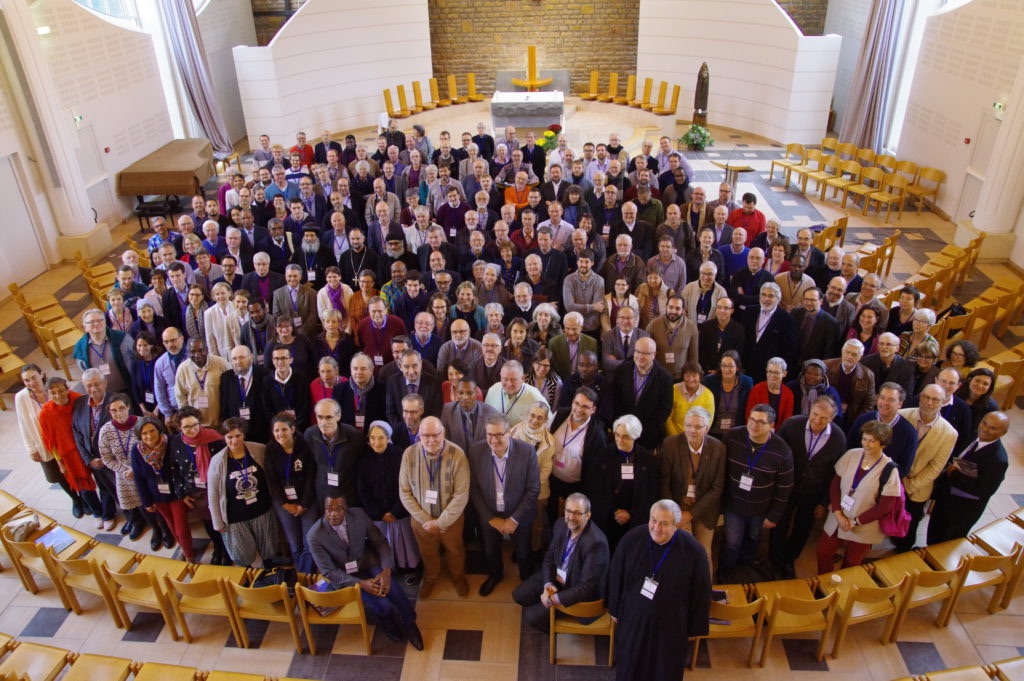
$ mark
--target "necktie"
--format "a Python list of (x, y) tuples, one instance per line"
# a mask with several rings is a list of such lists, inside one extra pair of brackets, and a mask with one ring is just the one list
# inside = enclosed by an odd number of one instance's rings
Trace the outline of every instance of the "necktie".
[(462, 415), (464, 436), (465, 436), (465, 442), (467, 446), (472, 443), (472, 434), (474, 430), (471, 415), (463, 411)]
[(623, 354), (624, 358), (628, 356), (629, 342), (629, 335), (623, 335), (622, 340)]
[(412, 383), (408, 384), (407, 385), (407, 394), (412, 394), (416, 393), (417, 389), (417, 385)]
[(297, 289), (290, 289), (290, 293), (291, 299), (293, 306), (297, 304)]

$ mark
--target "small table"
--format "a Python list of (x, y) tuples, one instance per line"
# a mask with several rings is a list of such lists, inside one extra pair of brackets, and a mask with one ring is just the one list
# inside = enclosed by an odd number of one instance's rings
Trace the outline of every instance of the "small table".
[(496, 131), (509, 125), (530, 128), (546, 128), (555, 123), (564, 126), (564, 95), (562, 91), (544, 92), (499, 92), (494, 94), (491, 100), (492, 125)]
[(755, 169), (748, 165), (733, 164), (728, 161), (724, 163), (719, 161), (711, 160), (713, 165), (726, 171), (725, 181), (731, 185), (735, 192), (739, 174), (754, 171)]

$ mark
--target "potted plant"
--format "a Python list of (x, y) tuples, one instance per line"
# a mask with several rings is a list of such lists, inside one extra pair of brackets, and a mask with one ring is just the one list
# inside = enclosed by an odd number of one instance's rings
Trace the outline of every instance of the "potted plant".
[(685, 145), (690, 150), (703, 150), (705, 147), (714, 145), (714, 141), (709, 131), (706, 127), (696, 124), (692, 124), (688, 130), (678, 139), (679, 145)]

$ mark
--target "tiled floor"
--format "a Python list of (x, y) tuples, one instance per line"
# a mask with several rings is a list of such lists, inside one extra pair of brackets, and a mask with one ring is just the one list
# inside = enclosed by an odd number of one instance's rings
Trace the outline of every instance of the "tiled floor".
[[(461, 600), (450, 585), (442, 580), (431, 599), (416, 606), (427, 649), (423, 653), (374, 633), (372, 658), (365, 657), (357, 627), (316, 627), (319, 655), (296, 655), (286, 624), (249, 624), (254, 649), (238, 649), (223, 618), (189, 617), (194, 643), (173, 642), (159, 615), (135, 611), (132, 631), (116, 630), (98, 598), (81, 596), (86, 612), (79, 617), (63, 610), (52, 587), (44, 581), (37, 596), (23, 591), (12, 569), (0, 572), (0, 631), (73, 650), (198, 667), (314, 679), (397, 679), (421, 681), (448, 679), (595, 681), (614, 678), (607, 666), (608, 640), (563, 636), (558, 641), (558, 666), (548, 664), (548, 636), (521, 628), (519, 608), (511, 600), (514, 578), (501, 583), (488, 599), (475, 595), (483, 575), (470, 575), (471, 596)], [(964, 596), (948, 629), (933, 627), (938, 605), (912, 611), (903, 627), (898, 645), (880, 645), (881, 622), (852, 627), (840, 658), (814, 661), (814, 643), (807, 640), (776, 640), (763, 670), (745, 667), (749, 640), (717, 641), (701, 648), (697, 669), (686, 678), (771, 681), (784, 677), (798, 681), (880, 681), (942, 668), (991, 662), (1024, 653), (1024, 599), (1018, 599), (1007, 611), (991, 616), (981, 593)], [(714, 131), (719, 145), (693, 159), (698, 181), (714, 197), (722, 175), (709, 161), (731, 154), (757, 169), (743, 177), (737, 192), (755, 191), (760, 209), (781, 221), (785, 233), (792, 235), (799, 226), (830, 222), (841, 215), (838, 202), (806, 201), (793, 186), (786, 192), (778, 178), (767, 184), (769, 161), (779, 153), (776, 146), (729, 131)], [(953, 238), (954, 226), (930, 213), (908, 213), (891, 227), (852, 211), (847, 247), (873, 241), (899, 227), (904, 233), (887, 286), (895, 286)], [(0, 485), (32, 506), (81, 531), (96, 534), (88, 519), (74, 521), (62, 492), (45, 484), (36, 465), (25, 457), (12, 410), (0, 413)], [(1024, 440), (1016, 427), (1006, 436), (1011, 458), (1009, 475), (982, 522), (1007, 514), (1024, 503)], [(24, 287), (28, 293), (55, 293), (70, 314), (78, 315), (90, 302), (72, 264), (51, 270)], [(43, 364), (13, 303), (0, 305), (1, 334), (26, 358)], [(587, 130), (618, 128), (632, 150), (647, 131), (628, 129), (588, 112), (580, 118)], [(983, 264), (958, 297), (969, 300), (993, 278), (1009, 273), (1005, 266)], [(116, 533), (98, 535), (102, 540), (148, 553), (147, 536), (133, 543)], [(115, 229), (115, 239), (131, 237), (138, 227), (134, 220)], [(449, 123), (451, 130), (474, 129), (476, 115)], [(806, 554), (797, 566), (801, 576), (813, 573), (813, 557)], [(1003, 341), (1012, 344), (1024, 339), (1024, 327), (1014, 327)], [(1016, 408), (1011, 415), (1014, 426), (1024, 426), (1024, 412)], [(1004, 349), (999, 340), (993, 340), (989, 354)], [(13, 396), (4, 396), (10, 408)], [(177, 555), (171, 549), (158, 554)]]

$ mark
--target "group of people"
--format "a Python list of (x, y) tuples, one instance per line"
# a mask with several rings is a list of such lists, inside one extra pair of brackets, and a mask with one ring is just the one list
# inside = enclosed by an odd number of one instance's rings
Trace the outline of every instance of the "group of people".
[[(389, 635), (423, 647), (412, 608), (391, 575), (422, 570), (419, 598), (429, 598), (442, 576), (442, 552), (453, 589), (465, 596), (465, 544), (482, 546), (488, 574), (478, 593), (487, 597), (504, 578), (503, 544), (510, 541), (521, 583), (513, 593), (531, 623), (545, 628), (549, 607), (605, 597), (620, 626), (620, 679), (645, 669), (656, 679), (676, 673), (678, 638), (706, 631), (710, 577), (728, 580), (742, 564), (757, 566), (762, 531), (769, 530), (770, 563), (776, 574), (790, 575), (816, 524), (825, 519), (817, 550), (819, 572), (828, 572), (841, 545), (844, 566), (856, 565), (882, 537), (878, 522), (904, 492), (913, 524), (896, 548), (910, 549), (930, 502), (929, 542), (966, 535), (1005, 476), (1007, 418), (990, 399), (995, 379), (969, 341), (944, 344), (927, 333), (935, 318), (912, 286), (901, 289), (897, 307), (882, 306), (880, 278), (857, 274), (857, 254), (815, 249), (811, 229), (800, 229), (792, 245), (747, 193), (737, 204), (727, 183), (709, 203), (689, 164), (667, 136), (630, 159), (616, 134), (576, 155), (562, 135), (548, 152), (508, 127), (496, 142), (482, 125), (456, 149), (443, 131), (437, 148), (418, 126), (408, 135), (392, 123), (373, 154), (351, 140), (279, 147), (262, 137), (253, 177), (233, 176), (216, 198), (197, 197), (171, 232), (164, 217), (152, 219), (151, 269), (127, 251), (106, 310), (88, 309), (75, 357), (83, 370), (84, 395), (29, 364), (16, 403), (27, 450), (71, 497), (75, 515), (92, 514), (99, 529), (114, 530), (120, 508), (132, 540), (151, 528), (153, 549), (178, 543), (192, 561), (191, 519), (201, 519), (214, 545), (212, 561), (258, 567), (275, 564), (321, 573), (333, 589), (358, 582)], [(719, 553), (712, 541), (721, 515), (725, 526)]]

